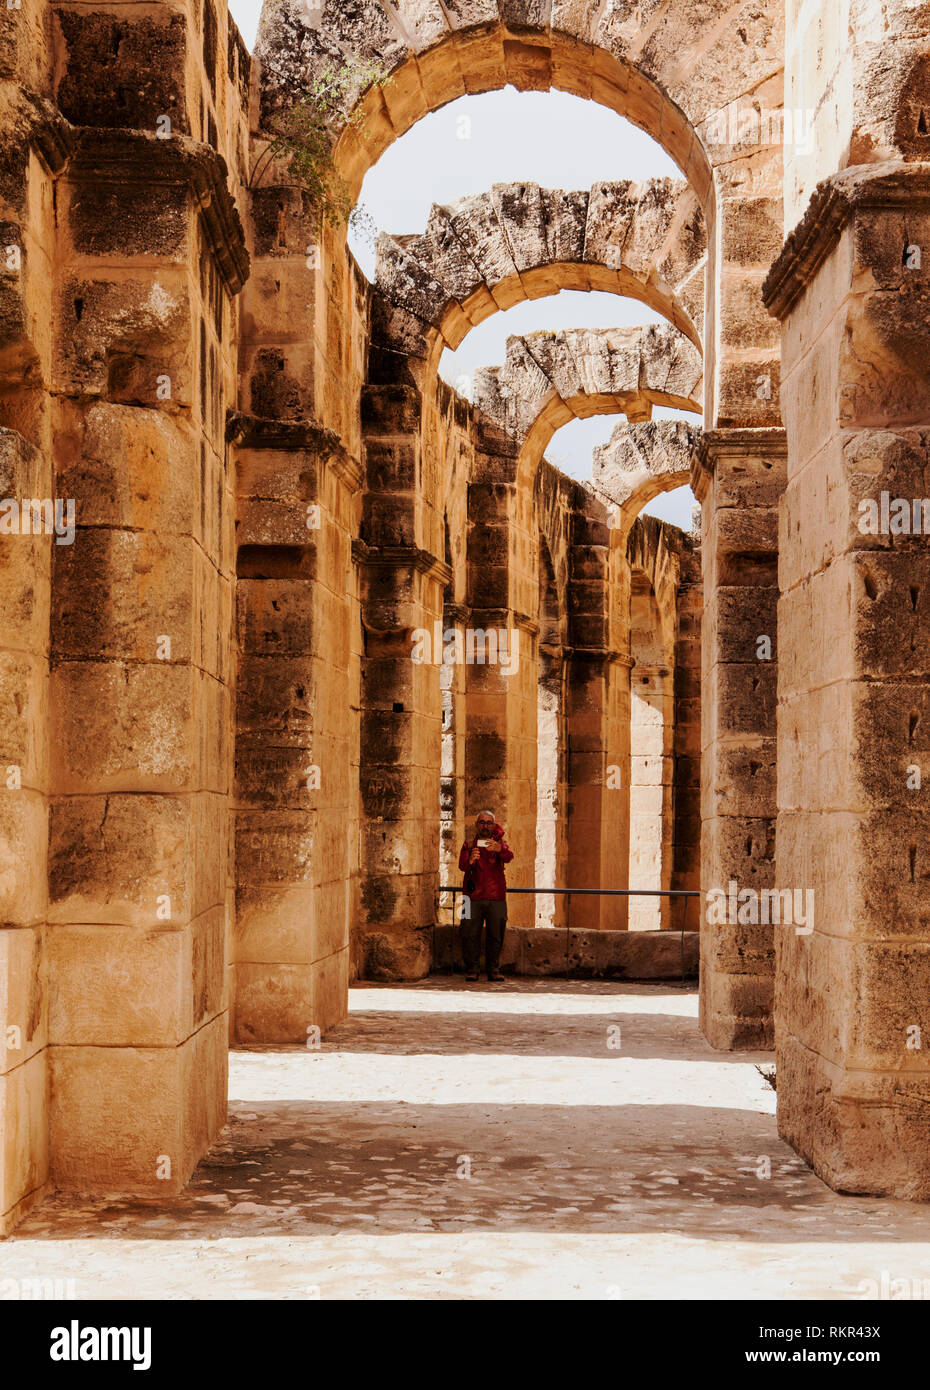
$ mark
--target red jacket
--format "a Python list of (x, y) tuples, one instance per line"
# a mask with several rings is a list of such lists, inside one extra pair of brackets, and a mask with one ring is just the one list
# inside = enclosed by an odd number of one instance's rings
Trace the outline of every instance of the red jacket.
[(475, 865), (469, 866), (470, 855), (475, 843), (474, 839), (465, 841), (460, 852), (459, 869), (467, 876), (470, 867), (474, 878), (474, 888), (470, 896), (478, 900), (501, 901), (506, 899), (506, 885), (504, 865), (512, 861), (514, 852), (504, 842), (502, 826), (495, 826), (491, 836), (499, 846), (499, 852), (495, 854), (479, 848), (479, 860)]

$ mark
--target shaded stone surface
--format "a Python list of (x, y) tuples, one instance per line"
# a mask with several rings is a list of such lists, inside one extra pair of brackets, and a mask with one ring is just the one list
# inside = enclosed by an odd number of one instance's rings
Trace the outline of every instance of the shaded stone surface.
[[(699, 935), (692, 931), (628, 931), (561, 929), (540, 927), (524, 928), (508, 926), (501, 959), (503, 972), (521, 976), (543, 976), (596, 977), (637, 980), (697, 979)], [(437, 926), (432, 933), (432, 962), (434, 971), (463, 971), (463, 962), (459, 930), (452, 926)], [(673, 916), (680, 921), (682, 902)]]
[[(225, 1036), (286, 1044), (343, 1018), (348, 979), (426, 974), (437, 887), (478, 804), (493, 802), (508, 825), (523, 885), (549, 862), (584, 886), (648, 882), (815, 889), (819, 916), (810, 940), (748, 922), (703, 932), (702, 1023), (719, 1048), (754, 1047), (779, 1032), (781, 1130), (836, 1187), (930, 1195), (926, 1048), (907, 1045), (927, 992), (927, 814), (909, 773), (927, 754), (926, 538), (861, 537), (855, 509), (879, 485), (920, 497), (928, 471), (928, 7), (895, 0), (855, 6), (715, 0), (634, 6), (567, 0), (273, 0), (261, 19), (257, 107), (250, 108), (250, 59), (222, 1), (186, 11), (158, 3), (91, 15), (16, 0), (0, 32), (0, 469), (8, 497), (76, 499), (76, 536), (62, 548), (47, 535), (0, 535), (0, 1037), (0, 1230), (12, 1225), (48, 1184), (159, 1192), (151, 1145), (164, 1133), (179, 1188), (224, 1119)], [(685, 177), (563, 191), (515, 182), (431, 210), (421, 234), (384, 237), (374, 288), (283, 167), (263, 159), (273, 117), (348, 53), (374, 60), (393, 80), (382, 87), (360, 74), (333, 135), (336, 166), (352, 196), (389, 144), (457, 96), (503, 89), (570, 92), (621, 114), (659, 141)], [(631, 294), (668, 320), (643, 330), (531, 334), (512, 341), (506, 363), (479, 376), (475, 407), (437, 379), (439, 356), (492, 313), (565, 288)], [(708, 427), (694, 479), (704, 503), (700, 602), (696, 550), (632, 519), (647, 495), (679, 477), (694, 438), (650, 420), (654, 407), (698, 407)], [(435, 625), (520, 633), (520, 671), (412, 669), (410, 637)], [(569, 420), (625, 412), (615, 471), (586, 490), (543, 461), (547, 440)], [(646, 919), (591, 900), (563, 915), (578, 970), (596, 970), (612, 932)], [(552, 938), (526, 935), (521, 950), (534, 969), (553, 968)], [(777, 626), (783, 660), (753, 651)]]
[(697, 1032), (695, 994), (656, 986), (540, 981), (469, 987), (432, 979), (417, 988), (371, 987), (351, 991), (352, 1012), (315, 1053), (304, 1048), (248, 1049), (232, 1053), (230, 1122), (181, 1196), (149, 1203), (51, 1198), (0, 1249), (0, 1278), (48, 1275), (75, 1279), (75, 1298), (338, 1298), (851, 1298), (884, 1268), (895, 1278), (926, 1278), (930, 1269), (930, 1213), (906, 1203), (838, 1196), (825, 1187), (775, 1134), (774, 1094), (757, 1070), (770, 1056), (715, 1054)]

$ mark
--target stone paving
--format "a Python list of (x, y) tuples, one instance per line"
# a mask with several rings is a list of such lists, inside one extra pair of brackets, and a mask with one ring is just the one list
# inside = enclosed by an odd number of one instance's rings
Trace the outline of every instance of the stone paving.
[(930, 1209), (909, 1203), (833, 1194), (776, 1136), (774, 1093), (758, 1069), (771, 1055), (714, 1053), (697, 1031), (697, 997), (691, 988), (534, 979), (465, 986), (460, 977), (350, 991), (351, 1016), (327, 1035), (319, 1049), (272, 1047), (236, 1050), (230, 1057), (230, 1123), (181, 1196), (158, 1204), (51, 1197), (0, 1248), (0, 1297), (11, 1297), (25, 1278), (72, 1280), (75, 1298), (748, 1298), (860, 1298), (892, 1280), (930, 1281)]

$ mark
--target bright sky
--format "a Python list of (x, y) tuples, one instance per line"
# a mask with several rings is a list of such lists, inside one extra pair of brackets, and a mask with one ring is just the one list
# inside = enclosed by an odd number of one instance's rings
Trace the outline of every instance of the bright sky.
[[(647, 135), (606, 108), (564, 93), (522, 93), (509, 89), (460, 99), (421, 120), (386, 152), (366, 177), (360, 199), (379, 229), (398, 235), (424, 230), (431, 205), (487, 191), (493, 183), (520, 181), (567, 189), (584, 189), (601, 180), (682, 175), (676, 165)], [(440, 369), (443, 378), (461, 390), (477, 367), (503, 363), (507, 336), (538, 330), (632, 325), (662, 321), (641, 303), (601, 293), (564, 292), (556, 296), (527, 303), (491, 317), (472, 332), (455, 354), (445, 352)], [(546, 456), (565, 472), (579, 479), (590, 478), (592, 448), (608, 440), (620, 417), (612, 416), (576, 421), (556, 433)], [(655, 499), (644, 511), (690, 530), (693, 494), (686, 487)], [(230, 10), (250, 50), (254, 46), (261, 0), (231, 0)], [(355, 237), (349, 244), (366, 274), (372, 276), (374, 248)], [(699, 418), (658, 408), (654, 418)]]

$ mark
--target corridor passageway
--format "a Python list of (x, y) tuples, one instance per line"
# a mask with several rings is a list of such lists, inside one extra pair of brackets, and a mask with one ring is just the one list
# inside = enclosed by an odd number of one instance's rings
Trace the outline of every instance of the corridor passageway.
[(351, 1014), (315, 1048), (265, 1047), (231, 1052), (230, 1121), (181, 1196), (160, 1202), (53, 1197), (0, 1246), (0, 1297), (9, 1279), (71, 1279), (76, 1299), (143, 1298), (750, 1298), (861, 1297), (885, 1279), (930, 1280), (930, 1212), (918, 1204), (836, 1195), (775, 1134), (775, 1094), (758, 1070), (772, 1056), (713, 1052), (697, 1029), (697, 994), (689, 987), (524, 978), (466, 987), (459, 978), (433, 977), (417, 986), (365, 986), (350, 990)]

